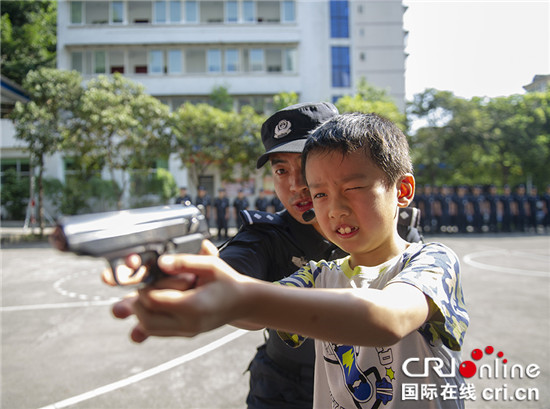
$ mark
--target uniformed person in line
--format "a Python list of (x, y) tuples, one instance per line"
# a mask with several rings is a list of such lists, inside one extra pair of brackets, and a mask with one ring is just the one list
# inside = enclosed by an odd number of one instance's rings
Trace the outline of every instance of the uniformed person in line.
[(468, 196), (468, 191), (466, 186), (461, 185), (457, 189), (456, 195), (455, 195), (453, 200), (455, 204), (456, 208), (456, 225), (458, 228), (458, 232), (463, 233), (468, 232), (468, 226), (470, 222), (470, 218), (471, 214), (470, 209), (470, 204)]
[(236, 221), (237, 228), (240, 228), (242, 224), (242, 220), (240, 216), (240, 212), (243, 210), (247, 210), (249, 206), (249, 202), (244, 193), (244, 191), (241, 187), (238, 191), (238, 194), (233, 203), (235, 219)]
[(210, 216), (211, 206), (212, 204), (211, 199), (205, 187), (201, 185), (198, 188), (198, 193), (194, 204), (198, 207), (204, 209), (204, 213), (206, 220), (208, 226), (210, 226), (209, 222)]
[(451, 209), (451, 205), (452, 199), (451, 190), (448, 185), (443, 185), (437, 198), (438, 207), (439, 219), (438, 223), (440, 231), (444, 233), (452, 233)]
[(495, 185), (490, 185), (488, 193), (486, 197), (489, 209), (489, 220), (488, 224), (490, 232), (494, 233), (500, 231), (500, 224), (502, 221), (502, 206), (499, 199), (498, 190)]
[(542, 202), (539, 196), (537, 187), (533, 185), (530, 190), (527, 196), (527, 208), (528, 212), (527, 219), (527, 223), (529, 231), (536, 233), (538, 232), (539, 218), (539, 214), (542, 209)]
[(546, 187), (545, 192), (542, 196), (543, 221), (543, 225), (544, 229), (546, 232), (550, 232), (550, 185), (549, 183)]
[[(343, 252), (323, 237), (312, 210), (312, 200), (301, 172), (301, 153), (309, 133), (319, 125), (339, 112), (331, 103), (306, 103), (294, 105), (274, 113), (262, 126), (261, 135), (266, 152), (257, 161), (258, 170), (269, 161), (274, 181), (275, 192), (285, 209), (276, 214), (248, 210), (242, 211), (243, 225), (237, 235), (220, 248), (220, 257), (241, 273), (267, 281), (276, 281), (295, 272), (309, 260), (323, 259), (330, 260), (344, 256)], [(250, 366), (250, 390), (247, 399), (248, 408), (311, 408), (313, 396), (314, 349), (312, 340), (307, 341), (297, 349), (289, 348), (274, 331), (268, 329), (265, 344), (260, 346)], [(417, 230), (418, 217), (402, 214), (399, 222), (405, 225), (405, 233), (413, 240), (421, 240)]]
[(503, 189), (503, 193), (500, 198), (500, 202), (502, 206), (502, 231), (509, 232), (513, 231), (512, 225), (513, 221), (513, 211), (512, 213), (513, 197), (511, 191), (510, 185), (504, 185)]
[(513, 196), (513, 200), (515, 204), (513, 214), (514, 224), (516, 231), (525, 232), (527, 224), (527, 197), (525, 185), (519, 184), (515, 190), (515, 195)]
[(216, 211), (216, 222), (218, 233), (218, 240), (228, 240), (228, 230), (229, 212), (230, 204), (229, 200), (226, 196), (226, 192), (225, 188), (218, 188), (218, 196), (214, 201), (213, 205)]
[(259, 190), (259, 195), (256, 200), (255, 203), (255, 209), (261, 211), (267, 211), (267, 209), (269, 205), (269, 199), (265, 196), (265, 192), (263, 188)]
[(470, 200), (472, 212), (472, 222), (475, 233), (480, 233), (484, 231), (484, 227), (488, 222), (488, 217), (484, 216), (488, 213), (486, 210), (486, 200), (483, 194), (483, 188), (479, 185), (475, 185), (472, 190), (472, 195), (470, 196)]
[(191, 204), (192, 200), (190, 195), (187, 192), (187, 187), (180, 187), (180, 193), (178, 197), (176, 198), (175, 203), (176, 204), (185, 204), (187, 203)]

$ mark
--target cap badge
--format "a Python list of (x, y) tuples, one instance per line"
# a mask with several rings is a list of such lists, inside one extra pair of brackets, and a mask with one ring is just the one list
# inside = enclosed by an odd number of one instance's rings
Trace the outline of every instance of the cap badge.
[(275, 128), (274, 133), (274, 137), (275, 139), (279, 139), (287, 135), (291, 132), (291, 125), (290, 121), (284, 119), (279, 122)]

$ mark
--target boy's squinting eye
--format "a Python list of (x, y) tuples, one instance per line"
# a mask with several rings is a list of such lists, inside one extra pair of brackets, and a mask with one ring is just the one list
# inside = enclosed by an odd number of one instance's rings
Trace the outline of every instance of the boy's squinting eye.
[(318, 194), (314, 194), (313, 197), (315, 199), (321, 198), (326, 196), (326, 194), (322, 193), (316, 193)]

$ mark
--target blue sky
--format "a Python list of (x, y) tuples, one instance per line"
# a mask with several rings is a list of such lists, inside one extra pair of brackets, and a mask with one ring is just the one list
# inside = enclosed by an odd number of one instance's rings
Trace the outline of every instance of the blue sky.
[(486, 96), (493, 97), (525, 92), (521, 86), (530, 83), (536, 74), (550, 74), (550, 0), (497, 1), (493, 0), (403, 0), (408, 9), (404, 18), (404, 27), (409, 33), (406, 51), (409, 55), (406, 65), (406, 94), (408, 99), (427, 88), (451, 91), (459, 97)]

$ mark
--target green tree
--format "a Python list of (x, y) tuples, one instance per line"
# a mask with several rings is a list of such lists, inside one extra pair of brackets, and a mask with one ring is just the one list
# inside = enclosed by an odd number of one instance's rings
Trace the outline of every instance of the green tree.
[(19, 84), (23, 82), (28, 72), (44, 67), (49, 68), (55, 68), (56, 58), (57, 2), (53, 1), (1, 1), (1, 8), (1, 70), (2, 74)]
[(23, 82), (23, 86), (29, 94), (31, 101), (27, 103), (16, 102), (12, 117), (15, 123), (16, 137), (24, 141), (30, 154), (31, 167), (35, 167), (38, 171), (37, 183), (39, 199), (39, 208), (38, 220), (41, 236), (44, 228), (43, 189), (42, 183), (45, 157), (60, 150), (65, 135), (67, 131), (66, 124), (78, 109), (83, 90), (81, 86), (81, 76), (75, 71), (63, 71), (47, 68), (42, 68), (36, 71), (31, 71)]
[(197, 184), (200, 177), (205, 174), (208, 168), (213, 166), (218, 167), (224, 180), (230, 180), (236, 165), (241, 165), (241, 169), (253, 168), (257, 154), (261, 148), (259, 134), (262, 118), (256, 114), (251, 107), (243, 108), (240, 114), (232, 111), (226, 112), (206, 104), (196, 104), (186, 103), (172, 114), (172, 129), (174, 137), (174, 150), (178, 155), (183, 165), (188, 168), (192, 181)]
[(233, 110), (233, 99), (229, 93), (227, 88), (222, 86), (218, 86), (213, 89), (210, 95), (210, 98), (212, 102), (212, 106), (219, 109), (223, 111), (229, 112)]
[(299, 103), (299, 98), (297, 92), (281, 92), (283, 93), (276, 94), (273, 99), (273, 107), (274, 111), (277, 111), (287, 107)]
[(396, 123), (401, 129), (406, 130), (406, 115), (400, 111), (392, 97), (384, 90), (369, 84), (363, 77), (358, 84), (358, 90), (356, 94), (352, 96), (348, 95), (341, 97), (335, 104), (340, 113), (356, 112), (371, 113), (376, 113)]
[(82, 106), (79, 112), (79, 131), (74, 133), (67, 141), (73, 155), (78, 157), (83, 166), (93, 166), (103, 163), (109, 171), (112, 181), (116, 181), (116, 171), (121, 171), (122, 185), (120, 189), (119, 206), (121, 197), (128, 183), (126, 172), (132, 169), (145, 169), (153, 158), (167, 158), (170, 152), (170, 132), (168, 127), (169, 109), (157, 99), (145, 93), (144, 87), (117, 73), (111, 76), (101, 75), (88, 82), (86, 90), (82, 98)]
[(420, 183), (481, 184), (494, 183), (498, 185), (524, 183), (531, 179), (540, 186), (547, 182), (547, 172), (544, 168), (550, 159), (549, 93), (533, 93), (494, 98), (479, 98), (465, 99), (456, 97), (451, 93), (431, 89), (416, 95), (409, 109), (409, 117), (422, 125), (411, 136), (411, 146), (414, 162), (417, 168), (417, 177)]

